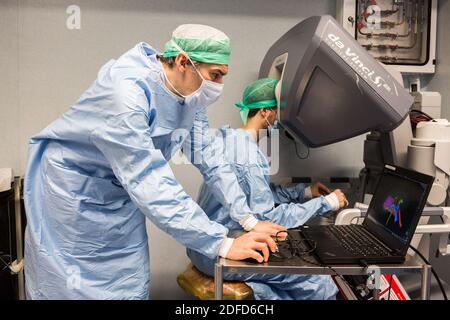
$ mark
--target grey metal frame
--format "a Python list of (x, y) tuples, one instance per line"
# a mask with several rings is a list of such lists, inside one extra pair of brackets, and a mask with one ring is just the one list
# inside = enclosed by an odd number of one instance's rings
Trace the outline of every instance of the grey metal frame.
[[(17, 261), (18, 265), (24, 259), (23, 255), (22, 230), (21, 207), (21, 197), (20, 193), (21, 187), (21, 178), (18, 176), (14, 178), (14, 184), (15, 206), (15, 213), (16, 235), (16, 251)], [(25, 289), (24, 270), (22, 267), (18, 274), (18, 292), (19, 300), (25, 300), (26, 298), (25, 293)]]
[[(229, 273), (236, 274), (240, 273), (265, 274), (296, 274), (319, 275), (331, 275), (336, 274), (327, 266), (319, 266), (305, 261), (299, 258), (295, 258), (282, 262), (255, 263), (240, 261), (235, 261), (222, 258), (218, 258), (215, 267), (214, 279), (215, 285), (215, 300), (223, 300), (223, 277), (224, 273)], [(421, 299), (428, 300), (430, 295), (431, 265), (418, 264), (412, 257), (408, 256), (403, 264), (384, 264), (376, 265), (379, 269), (381, 274), (421, 273)], [(359, 265), (333, 265), (332, 268), (341, 275), (367, 275), (366, 268)], [(374, 299), (379, 299), (379, 294), (378, 290), (374, 290)], [(317, 261), (313, 256), (308, 256), (308, 260), (317, 263)]]

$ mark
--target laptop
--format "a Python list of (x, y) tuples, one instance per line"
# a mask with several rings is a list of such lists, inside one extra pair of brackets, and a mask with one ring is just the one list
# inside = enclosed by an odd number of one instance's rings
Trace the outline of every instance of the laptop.
[(386, 164), (384, 168), (367, 211), (366, 217), (361, 225), (330, 225), (304, 226), (290, 232), (300, 232), (300, 235), (314, 251), (317, 258), (324, 264), (357, 264), (380, 263), (400, 263), (404, 262), (406, 254), (424, 207), (434, 179), (434, 177), (406, 169)]

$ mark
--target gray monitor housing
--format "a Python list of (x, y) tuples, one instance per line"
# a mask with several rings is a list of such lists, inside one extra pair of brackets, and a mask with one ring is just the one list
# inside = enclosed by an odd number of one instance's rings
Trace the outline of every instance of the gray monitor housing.
[(280, 38), (270, 49), (265, 56), (260, 69), (259, 78), (268, 77), (280, 80), (279, 95), (279, 119), (282, 125), (294, 138), (299, 139), (311, 147), (317, 147), (341, 141), (374, 130), (387, 133), (397, 127), (408, 115), (414, 99), (394, 77), (344, 30), (333, 17), (327, 15), (310, 17), (295, 26)]

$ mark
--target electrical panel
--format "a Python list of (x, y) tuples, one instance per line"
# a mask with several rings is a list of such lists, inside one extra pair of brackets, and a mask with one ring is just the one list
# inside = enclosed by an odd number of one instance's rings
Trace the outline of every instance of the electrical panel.
[(437, 0), (340, 0), (337, 6), (337, 18), (344, 27), (371, 55), (384, 64), (395, 65), (400, 72), (407, 73), (435, 73), (435, 65)]

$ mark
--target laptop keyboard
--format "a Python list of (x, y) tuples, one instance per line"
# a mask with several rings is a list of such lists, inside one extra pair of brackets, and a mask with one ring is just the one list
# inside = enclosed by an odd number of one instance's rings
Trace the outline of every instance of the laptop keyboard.
[(390, 255), (390, 251), (386, 248), (380, 244), (364, 229), (354, 225), (330, 225), (328, 230), (337, 238), (345, 249), (354, 255), (367, 256), (386, 256)]

